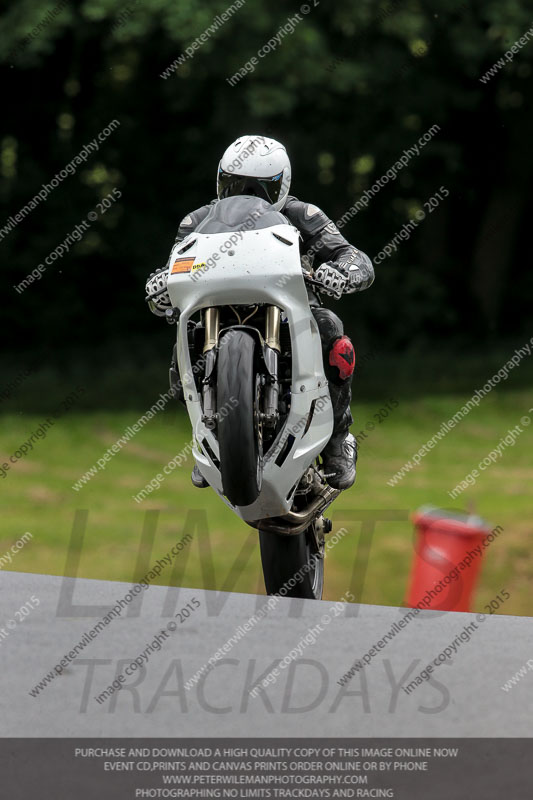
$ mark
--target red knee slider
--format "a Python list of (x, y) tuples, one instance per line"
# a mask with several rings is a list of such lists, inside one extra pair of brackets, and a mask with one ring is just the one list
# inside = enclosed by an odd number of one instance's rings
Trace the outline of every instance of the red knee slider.
[(339, 372), (340, 378), (344, 380), (352, 376), (355, 366), (355, 351), (351, 340), (345, 334), (335, 341), (330, 350), (329, 359), (329, 364), (338, 368)]

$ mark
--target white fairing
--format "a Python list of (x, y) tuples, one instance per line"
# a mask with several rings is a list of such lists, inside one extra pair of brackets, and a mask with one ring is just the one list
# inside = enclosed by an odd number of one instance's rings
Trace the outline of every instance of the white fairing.
[[(293, 226), (280, 224), (270, 228), (254, 231), (212, 234), (192, 234), (174, 248), (170, 259), (168, 289), (173, 305), (182, 311), (178, 325), (178, 363), (194, 437), (193, 455), (202, 475), (219, 494), (243, 519), (251, 521), (286, 514), (292, 506), (293, 491), (306, 469), (310, 466), (329, 440), (333, 429), (333, 416), (327, 381), (324, 374), (319, 330), (310, 309), (300, 264), (299, 233)], [(253, 504), (245, 507), (233, 507), (222, 494), (221, 475), (202, 443), (205, 439), (218, 460), (220, 454), (216, 435), (202, 423), (201, 398), (197, 391), (193, 377), (187, 341), (187, 324), (192, 314), (203, 308), (215, 306), (253, 304), (258, 303), (280, 307), (289, 323), (292, 345), (292, 362), (291, 409), (283, 429), (270, 451), (274, 456), (264, 453), (263, 481), (260, 495)], [(211, 267), (172, 275), (172, 266), (177, 258), (194, 257), (194, 265), (209, 263)], [(276, 464), (276, 458), (289, 434), (295, 437), (294, 443), (282, 466)], [(310, 425), (304, 433), (313, 400), (317, 401)], [(277, 234), (292, 244), (282, 242), (273, 234)], [(238, 445), (236, 441), (234, 457), (238, 458)], [(214, 254), (219, 254), (219, 260), (213, 261)], [(231, 413), (240, 413), (237, 406)]]

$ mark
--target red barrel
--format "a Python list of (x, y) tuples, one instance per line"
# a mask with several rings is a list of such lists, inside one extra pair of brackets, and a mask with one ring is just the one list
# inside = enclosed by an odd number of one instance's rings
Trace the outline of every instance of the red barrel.
[(479, 517), (458, 511), (448, 511), (431, 506), (424, 506), (412, 516), (415, 527), (415, 551), (406, 606), (424, 609), (455, 611), (469, 611), (472, 597), (480, 572), (483, 555), (483, 540), (490, 531), (490, 526)]

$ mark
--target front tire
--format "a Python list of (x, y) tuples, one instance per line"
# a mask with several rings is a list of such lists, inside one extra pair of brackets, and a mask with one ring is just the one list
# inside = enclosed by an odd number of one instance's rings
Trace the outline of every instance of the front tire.
[[(228, 500), (235, 506), (248, 506), (256, 500), (261, 489), (262, 457), (259, 439), (257, 398), (256, 394), (257, 378), (254, 366), (255, 339), (245, 331), (237, 330), (221, 338), (218, 356), (217, 377), (218, 438), (220, 453), (220, 468), (222, 479), (223, 491)], [(225, 408), (227, 413), (223, 416), (219, 413)]]

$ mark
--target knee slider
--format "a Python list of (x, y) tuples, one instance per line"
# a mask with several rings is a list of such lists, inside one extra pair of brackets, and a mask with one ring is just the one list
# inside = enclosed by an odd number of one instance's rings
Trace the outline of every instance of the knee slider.
[(334, 341), (330, 349), (329, 356), (329, 362), (330, 366), (338, 369), (339, 378), (342, 380), (348, 380), (353, 374), (355, 366), (355, 351), (351, 340), (345, 334)]

